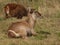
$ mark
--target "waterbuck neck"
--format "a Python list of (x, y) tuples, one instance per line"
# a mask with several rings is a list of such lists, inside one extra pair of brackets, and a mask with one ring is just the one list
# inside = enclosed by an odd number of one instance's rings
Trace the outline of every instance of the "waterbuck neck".
[(28, 16), (29, 18), (28, 17), (28, 22), (31, 28), (35, 28), (34, 27), (36, 20), (36, 15), (32, 14)]

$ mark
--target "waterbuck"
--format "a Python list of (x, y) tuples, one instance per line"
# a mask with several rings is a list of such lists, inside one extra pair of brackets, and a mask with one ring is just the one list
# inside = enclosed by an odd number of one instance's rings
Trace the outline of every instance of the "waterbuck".
[(11, 3), (9, 3), (4, 6), (5, 18), (14, 17), (19, 18), (17, 19), (24, 17), (22, 16), (27, 16), (28, 12), (27, 10), (23, 5), (19, 4)]
[(38, 34), (33, 30), (35, 29), (33, 29), (37, 18), (41, 16), (42, 15), (38, 12), (34, 10), (32, 13), (28, 13), (28, 19), (29, 20), (20, 22), (12, 23), (12, 24), (8, 29), (8, 36), (11, 37), (18, 37), (27, 38), (27, 36), (34, 35)]

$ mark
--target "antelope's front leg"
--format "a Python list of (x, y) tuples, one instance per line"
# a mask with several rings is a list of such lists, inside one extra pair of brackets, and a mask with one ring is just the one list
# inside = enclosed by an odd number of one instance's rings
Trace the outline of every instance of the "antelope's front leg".
[(35, 29), (31, 29), (31, 32), (33, 36), (36, 36), (38, 34), (33, 30)]

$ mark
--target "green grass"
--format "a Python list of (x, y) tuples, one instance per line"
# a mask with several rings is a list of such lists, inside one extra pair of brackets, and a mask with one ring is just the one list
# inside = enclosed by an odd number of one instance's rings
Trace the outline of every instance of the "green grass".
[[(58, 0), (47, 0), (49, 1), (45, 0), (39, 0), (36, 2), (32, 3), (32, 2), (28, 4), (28, 0), (26, 4), (25, 2), (26, 7), (27, 5), (32, 6), (41, 13), (43, 17), (40, 19), (38, 19), (35, 25), (34, 30), (39, 34), (36, 36), (27, 37), (29, 38), (25, 40), (20, 38), (8, 38), (7, 34), (7, 30), (10, 25), (14, 22), (22, 21), (21, 20), (20, 18), (19, 20), (15, 18), (10, 18), (5, 20), (4, 17), (5, 16), (3, 10), (3, 8), (7, 3), (12, 2), (17, 3), (15, 1), (9, 0), (1, 0), (0, 3), (0, 45), (60, 45), (60, 1)], [(23, 18), (22, 20), (24, 20)], [(18, 0), (17, 1), (18, 3)], [(20, 5), (20, 2), (19, 3)], [(21, 1), (21, 3), (22, 3), (22, 2)], [(24, 4), (24, 3), (23, 2), (23, 4)]]

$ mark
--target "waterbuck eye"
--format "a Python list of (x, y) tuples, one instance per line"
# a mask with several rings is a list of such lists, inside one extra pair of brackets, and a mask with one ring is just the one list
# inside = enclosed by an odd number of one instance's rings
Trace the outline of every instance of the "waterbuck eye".
[(30, 11), (31, 15), (35, 10), (36, 9), (31, 9)]

